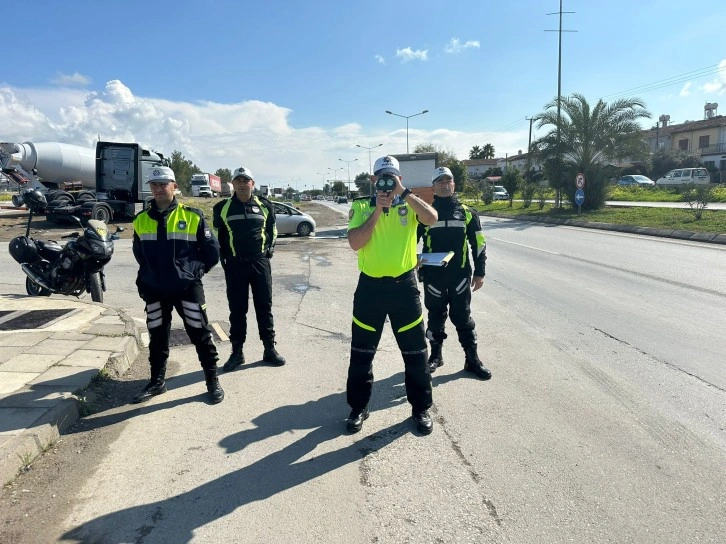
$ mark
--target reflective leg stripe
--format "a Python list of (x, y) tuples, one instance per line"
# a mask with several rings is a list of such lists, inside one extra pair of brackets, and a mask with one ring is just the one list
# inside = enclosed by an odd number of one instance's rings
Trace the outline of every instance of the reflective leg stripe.
[(421, 323), (423, 319), (423, 315), (418, 318), (418, 319), (411, 323), (400, 328), (397, 332), (404, 332), (415, 327), (416, 326), (420, 323)]
[(188, 301), (182, 301), (182, 306), (184, 314), (184, 319), (186, 323), (190, 326), (194, 328), (202, 328), (202, 315), (201, 306), (197, 303), (192, 302)]
[(416, 355), (427, 352), (427, 348), (423, 348), (425, 349), (414, 351), (401, 351), (402, 355)]
[(376, 329), (370, 326), (363, 323), (353, 316), (352, 321), (353, 319), (353, 324), (354, 323), (363, 329), (366, 330), (373, 332), (376, 332)]
[(464, 278), (456, 288), (455, 290), (457, 294), (461, 294), (466, 288), (467, 283), (468, 285), (468, 278)]
[(363, 349), (352, 346), (350, 351), (354, 351), (362, 353), (371, 353), (375, 354), (377, 350), (373, 349)]
[(426, 290), (434, 296), (441, 298), (441, 291), (437, 289), (430, 284), (426, 285)]
[(154, 302), (146, 305), (146, 309), (147, 317), (147, 328), (150, 329), (158, 327), (162, 324), (162, 317), (161, 302)]

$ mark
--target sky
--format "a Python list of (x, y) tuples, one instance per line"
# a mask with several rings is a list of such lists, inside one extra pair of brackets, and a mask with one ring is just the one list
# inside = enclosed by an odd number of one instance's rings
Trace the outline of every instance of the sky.
[[(122, 3), (79, 0), (67, 2), (29, 0), (3, 14), (4, 69), (0, 76), (0, 142), (55, 141), (93, 147), (97, 140), (138, 142), (168, 156), (176, 149), (205, 172), (250, 167), (258, 184), (309, 190), (333, 179), (348, 180), (369, 169), (369, 158), (412, 151), (419, 144), (432, 143), (468, 160), (471, 147), (492, 143), (498, 158), (528, 150), (530, 120), (557, 96), (559, 0), (522, 0), (518, 2), (399, 0), (288, 0), (246, 1), (128, 0)], [(653, 127), (661, 114), (670, 115), (671, 124), (704, 118), (704, 103), (720, 103), (719, 114), (726, 114), (726, 11), (721, 0), (680, 1), (674, 0), (562, 0), (562, 33), (561, 95), (580, 93), (590, 101), (641, 98), (652, 117), (642, 127)], [(532, 138), (545, 133), (533, 123)]]

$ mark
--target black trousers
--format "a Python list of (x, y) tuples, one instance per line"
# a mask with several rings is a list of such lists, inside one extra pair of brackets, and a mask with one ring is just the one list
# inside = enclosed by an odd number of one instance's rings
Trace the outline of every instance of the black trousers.
[(367, 406), (371, 396), (373, 381), (372, 363), (380, 340), (386, 316), (388, 316), (405, 365), (405, 383), (408, 401), (416, 412), (427, 409), (432, 406), (432, 393), (431, 378), (427, 362), (428, 356), (419, 291), (415, 275), (412, 271), (395, 278), (373, 278), (361, 273), (354, 297), (351, 351), (347, 382), (347, 403), (354, 409), (361, 409)]
[(147, 326), (150, 338), (149, 349), (149, 359), (152, 370), (158, 370), (164, 367), (169, 356), (169, 344), (172, 316), (172, 309), (176, 309), (183, 322), (185, 329), (190, 339), (195, 346), (201, 366), (205, 369), (211, 369), (216, 368), (218, 356), (207, 317), (203, 286), (201, 281), (196, 281), (180, 296), (165, 296), (149, 295), (145, 297)]
[(460, 344), (465, 348), (475, 345), (476, 341), (475, 323), (471, 317), (471, 276), (466, 270), (456, 271), (447, 270), (445, 274), (437, 274), (427, 271), (424, 275), (424, 303), (428, 313), (428, 319), (426, 335), (429, 340), (440, 343), (447, 338), (445, 331), (445, 323), (449, 316), (456, 329)]
[(249, 306), (249, 293), (251, 289), (260, 338), (263, 342), (268, 341), (273, 341), (275, 336), (272, 309), (272, 284), (270, 258), (262, 256), (245, 262), (229, 258), (225, 267), (225, 275), (228, 301), (230, 313), (230, 342), (240, 345), (245, 342), (247, 334), (247, 314)]

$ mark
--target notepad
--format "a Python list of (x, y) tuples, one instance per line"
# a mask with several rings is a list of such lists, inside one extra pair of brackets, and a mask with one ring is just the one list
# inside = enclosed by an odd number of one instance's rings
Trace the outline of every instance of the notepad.
[(453, 250), (447, 253), (441, 252), (427, 253), (423, 253), (418, 255), (419, 261), (422, 266), (438, 266), (440, 267), (447, 266), (449, 262), (454, 255)]

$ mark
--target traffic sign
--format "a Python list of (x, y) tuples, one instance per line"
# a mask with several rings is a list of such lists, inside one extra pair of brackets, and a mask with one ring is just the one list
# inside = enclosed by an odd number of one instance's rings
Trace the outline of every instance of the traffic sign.
[(582, 189), (584, 187), (585, 183), (585, 177), (583, 173), (578, 173), (576, 177), (576, 186), (578, 189)]
[(585, 192), (581, 189), (577, 189), (576, 193), (575, 194), (575, 203), (579, 206), (581, 206), (584, 201), (585, 197)]

